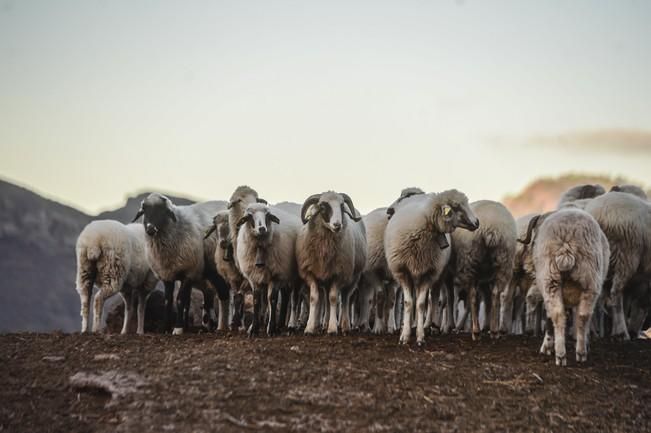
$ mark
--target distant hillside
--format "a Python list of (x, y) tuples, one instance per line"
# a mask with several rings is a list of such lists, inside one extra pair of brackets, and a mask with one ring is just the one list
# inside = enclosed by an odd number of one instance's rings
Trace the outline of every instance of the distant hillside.
[[(506, 196), (503, 200), (504, 205), (517, 217), (531, 213), (537, 213), (544, 212), (555, 209), (562, 193), (571, 187), (581, 184), (601, 184), (608, 191), (614, 184), (636, 184), (636, 182), (622, 178), (613, 178), (605, 176), (595, 175), (570, 174), (559, 177), (553, 178), (543, 178), (535, 180), (528, 185), (518, 194)], [(651, 190), (648, 195), (651, 197)]]
[[(125, 206), (112, 211), (104, 212), (96, 217), (91, 216), (72, 208), (47, 199), (26, 189), (4, 181), (0, 181), (0, 276), (0, 332), (28, 330), (33, 331), (51, 331), (57, 329), (65, 331), (78, 331), (80, 324), (78, 295), (75, 289), (75, 273), (76, 269), (75, 244), (78, 235), (86, 224), (95, 219), (116, 219), (123, 222), (130, 222), (138, 210), (145, 193), (127, 199)], [(191, 204), (189, 199), (170, 196), (176, 204)]]

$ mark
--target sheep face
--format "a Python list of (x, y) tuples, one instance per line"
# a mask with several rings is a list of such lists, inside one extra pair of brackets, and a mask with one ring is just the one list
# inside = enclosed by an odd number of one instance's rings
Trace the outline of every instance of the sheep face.
[(419, 188), (415, 187), (409, 187), (411, 188), (406, 188), (402, 190), (400, 196), (388, 207), (386, 212), (389, 220), (393, 216), (398, 205), (404, 200), (412, 196), (424, 194), (424, 191)]
[(134, 219), (134, 222), (143, 215), (143, 223), (147, 236), (155, 236), (159, 231), (163, 230), (170, 224), (177, 221), (173, 210), (171, 201), (166, 197), (160, 194), (152, 193), (142, 201), (140, 209)]
[(435, 208), (433, 214), (434, 219), (433, 224), (441, 233), (451, 233), (457, 228), (462, 228), (470, 231), (474, 231), (479, 228), (479, 221), (470, 208), (467, 197), (462, 193), (456, 190), (449, 190), (438, 194), (438, 200), (435, 200)]
[[(345, 226), (347, 221), (343, 216), (344, 212), (354, 221), (358, 222), (361, 218), (356, 216), (356, 211), (350, 197), (347, 194), (330, 191), (319, 195), (314, 195), (308, 198), (303, 205), (301, 216), (304, 224), (313, 220), (323, 225), (329, 230), (334, 233), (340, 232)], [(308, 219), (306, 216), (306, 212), (311, 206), (315, 206)]]
[(272, 231), (272, 223), (280, 223), (279, 219), (274, 215), (271, 212), (268, 206), (262, 203), (253, 203), (248, 205), (243, 216), (237, 224), (238, 228), (246, 224), (248, 229), (255, 238), (264, 238), (271, 235)]

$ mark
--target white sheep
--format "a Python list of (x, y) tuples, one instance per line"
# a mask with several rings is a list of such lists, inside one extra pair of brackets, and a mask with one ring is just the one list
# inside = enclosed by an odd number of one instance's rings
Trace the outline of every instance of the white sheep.
[(415, 200), (398, 208), (387, 225), (384, 241), (387, 263), (394, 278), (402, 287), (404, 306), (403, 323), (400, 343), (407, 343), (411, 333), (411, 320), (414, 292), (416, 296), (416, 315), (417, 343), (421, 346), (424, 342), (424, 333), (425, 307), (428, 293), (431, 288), (438, 288), (442, 283), (441, 278), (450, 258), (449, 234), (459, 227), (471, 230), (479, 229), (479, 221), (470, 208), (466, 195), (456, 190), (450, 190), (435, 194), (428, 194), (425, 199)]
[(309, 312), (307, 325), (305, 329), (305, 334), (314, 334), (320, 324), (320, 285), (325, 289), (329, 302), (329, 317), (327, 331), (331, 335), (338, 333), (337, 302), (341, 294), (341, 311), (339, 324), (343, 333), (350, 331), (350, 296), (357, 286), (366, 262), (367, 249), (364, 225), (356, 210), (350, 197), (346, 194), (330, 191), (310, 196), (303, 204), (301, 214), (303, 224), (297, 238), (296, 253), (300, 276), (310, 288)]
[(629, 339), (624, 308), (624, 295), (625, 289), (635, 277), (639, 277), (647, 279), (651, 279), (651, 204), (647, 201), (625, 192), (610, 192), (591, 200), (585, 205), (585, 210), (595, 218), (609, 241), (611, 258), (610, 263), (609, 285), (607, 285), (606, 302), (612, 309), (612, 336)]
[(375, 316), (373, 332), (377, 334), (385, 333), (387, 329), (391, 333), (396, 330), (395, 313), (395, 303), (397, 286), (388, 268), (384, 250), (384, 233), (389, 220), (399, 206), (410, 201), (415, 195), (424, 195), (423, 191), (418, 188), (404, 188), (400, 195), (389, 207), (376, 209), (364, 216), (363, 220), (366, 232), (367, 246), (367, 261), (359, 285), (359, 291), (360, 314), (359, 327), (363, 332), (368, 328), (369, 314), (374, 299), (375, 301)]
[(544, 300), (548, 320), (545, 337), (540, 352), (551, 355), (553, 349), (556, 356), (556, 365), (566, 366), (565, 334), (566, 330), (566, 307), (576, 307), (575, 323), (576, 331), (576, 362), (585, 362), (587, 358), (589, 330), (592, 316), (608, 272), (608, 266), (610, 251), (608, 240), (595, 219), (588, 213), (579, 209), (567, 208), (531, 218), (525, 243), (533, 242), (533, 258), (536, 276), (536, 282)]
[[(253, 319), (248, 335), (252, 336), (258, 333), (262, 301), (266, 297), (268, 314), (267, 335), (274, 335), (279, 321), (284, 326), (290, 292), (298, 287), (299, 281), (295, 251), (296, 239), (301, 226), (299, 218), (278, 208), (272, 207), (262, 203), (253, 203), (248, 205), (243, 216), (237, 224), (239, 228), (238, 237), (238, 262), (242, 273), (247, 279), (253, 291), (254, 310)], [(278, 295), (282, 291), (281, 297), (280, 320), (276, 318)]]
[[(229, 292), (228, 285), (216, 269), (214, 259), (216, 244), (215, 236), (205, 239), (205, 229), (209, 227), (215, 214), (226, 207), (224, 202), (207, 202), (186, 206), (176, 206), (166, 196), (153, 192), (143, 200), (134, 221), (144, 215), (143, 222), (146, 234), (146, 255), (148, 263), (155, 274), (165, 284), (166, 321), (167, 329), (171, 329), (171, 320), (173, 308), (174, 281), (181, 281), (181, 286), (176, 298), (177, 310), (176, 323), (173, 330), (173, 334), (181, 334), (188, 323), (191, 290), (194, 286), (204, 294), (204, 324), (213, 325), (212, 314), (216, 289), (222, 306), (220, 311), (228, 312)], [(226, 327), (227, 312), (220, 317), (220, 328)]]
[(76, 286), (81, 302), (82, 332), (88, 332), (89, 305), (94, 285), (99, 288), (94, 299), (94, 317), (92, 331), (97, 332), (100, 327), (104, 303), (106, 299), (118, 293), (123, 297), (125, 310), (122, 334), (126, 333), (133, 311), (133, 304), (137, 297), (138, 302), (137, 317), (138, 321), (137, 333), (143, 335), (146, 300), (157, 284), (157, 280), (150, 268), (145, 257), (145, 232), (141, 224), (126, 225), (112, 220), (93, 221), (83, 229), (77, 240), (76, 246), (77, 268)]

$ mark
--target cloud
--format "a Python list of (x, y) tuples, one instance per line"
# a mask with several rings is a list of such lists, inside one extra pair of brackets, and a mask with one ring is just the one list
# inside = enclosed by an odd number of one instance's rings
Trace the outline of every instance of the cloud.
[(534, 146), (557, 147), (561, 147), (566, 149), (608, 152), (624, 152), (634, 154), (651, 154), (651, 130), (631, 129), (603, 129), (599, 130), (568, 131), (564, 133), (551, 135), (540, 135), (534, 136), (528, 139), (528, 143)]

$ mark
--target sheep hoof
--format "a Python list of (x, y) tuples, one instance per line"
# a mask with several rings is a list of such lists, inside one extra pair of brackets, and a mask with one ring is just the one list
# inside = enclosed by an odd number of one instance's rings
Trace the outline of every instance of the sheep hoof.
[(338, 331), (336, 330), (332, 331), (334, 330), (328, 330), (327, 333), (328, 336), (336, 336), (338, 335)]
[(417, 341), (417, 347), (420, 349), (424, 348), (424, 344), (425, 345), (424, 341)]
[(566, 366), (567, 364), (567, 360), (565, 356), (556, 356), (556, 365), (559, 366)]
[(576, 361), (579, 363), (583, 363), (587, 361), (587, 353), (581, 353), (577, 352), (576, 355)]
[(490, 338), (493, 339), (498, 339), (500, 338), (500, 334), (497, 332), (490, 332)]
[(481, 338), (480, 334), (478, 333), (472, 332), (472, 340), (475, 341), (479, 341)]
[(182, 335), (184, 331), (182, 327), (175, 327), (174, 329), (173, 327), (172, 335)]
[(401, 336), (399, 340), (399, 344), (401, 345), (405, 345), (408, 344), (409, 338), (405, 336)]

